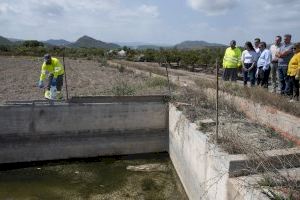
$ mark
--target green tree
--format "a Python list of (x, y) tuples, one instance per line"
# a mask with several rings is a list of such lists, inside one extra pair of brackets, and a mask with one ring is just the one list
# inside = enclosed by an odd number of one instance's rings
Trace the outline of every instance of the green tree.
[(37, 47), (42, 46), (43, 48), (44, 45), (45, 44), (36, 40), (27, 40), (23, 42), (22, 45), (26, 47)]

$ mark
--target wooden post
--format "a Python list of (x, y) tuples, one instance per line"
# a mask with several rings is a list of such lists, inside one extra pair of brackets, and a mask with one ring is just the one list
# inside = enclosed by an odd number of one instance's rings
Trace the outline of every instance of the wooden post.
[(169, 77), (168, 68), (166, 64), (166, 70), (168, 85), (169, 94), (171, 97), (171, 93), (170, 82)]
[(65, 81), (66, 95), (66, 99), (68, 102), (69, 98), (68, 90), (67, 81), (67, 75), (66, 70), (64, 56), (65, 58), (65, 48), (63, 51), (63, 63), (64, 71)]

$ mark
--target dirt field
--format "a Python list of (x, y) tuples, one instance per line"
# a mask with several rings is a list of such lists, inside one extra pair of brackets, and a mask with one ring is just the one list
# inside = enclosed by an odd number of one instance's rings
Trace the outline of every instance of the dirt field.
[[(95, 61), (81, 60), (75, 60), (65, 59), (69, 96), (102, 95), (115, 95), (124, 92), (128, 95), (139, 95), (162, 94), (167, 93), (166, 81), (154, 79), (144, 76), (135, 74), (127, 71), (121, 72), (117, 69), (106, 67)], [(43, 60), (37, 57), (10, 57), (0, 56), (0, 79), (1, 83), (0, 88), (0, 102), (26, 100), (39, 100), (44, 99), (43, 90), (38, 88), (37, 85)]]

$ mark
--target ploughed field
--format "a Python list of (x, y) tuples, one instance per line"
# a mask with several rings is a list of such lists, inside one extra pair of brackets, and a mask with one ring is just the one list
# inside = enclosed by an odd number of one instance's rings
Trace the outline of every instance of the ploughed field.
[[(167, 94), (167, 82), (163, 79), (148, 77), (144, 75), (137, 75), (132, 72), (106, 66), (96, 61), (79, 59), (75, 60), (66, 58), (65, 61), (69, 97), (75, 96), (116, 95), (142, 95)], [(42, 57), (16, 57), (0, 56), (0, 102), (2, 103), (6, 101), (15, 101), (40, 100), (44, 99), (44, 90), (37, 87), (37, 84), (39, 79), (41, 67), (43, 61)], [(64, 96), (66, 93), (64, 84), (63, 89)], [(58, 59), (62, 62), (62, 58)]]

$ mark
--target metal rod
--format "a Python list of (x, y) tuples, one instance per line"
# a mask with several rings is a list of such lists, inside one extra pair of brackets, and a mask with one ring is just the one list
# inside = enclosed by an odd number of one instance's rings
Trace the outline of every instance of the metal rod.
[(219, 129), (218, 131), (219, 125), (219, 80), (218, 76), (219, 70), (218, 63), (218, 59), (216, 59), (216, 141), (218, 144), (219, 137), (218, 139), (219, 135)]
[(66, 99), (68, 102), (69, 98), (68, 90), (67, 81), (67, 75), (66, 70), (64, 56), (65, 58), (65, 49), (63, 49), (63, 63), (64, 71), (65, 81), (66, 95)]
[(171, 97), (171, 91), (169, 78), (168, 69), (167, 65), (166, 64), (166, 70), (167, 76), (168, 86), (169, 94)]

